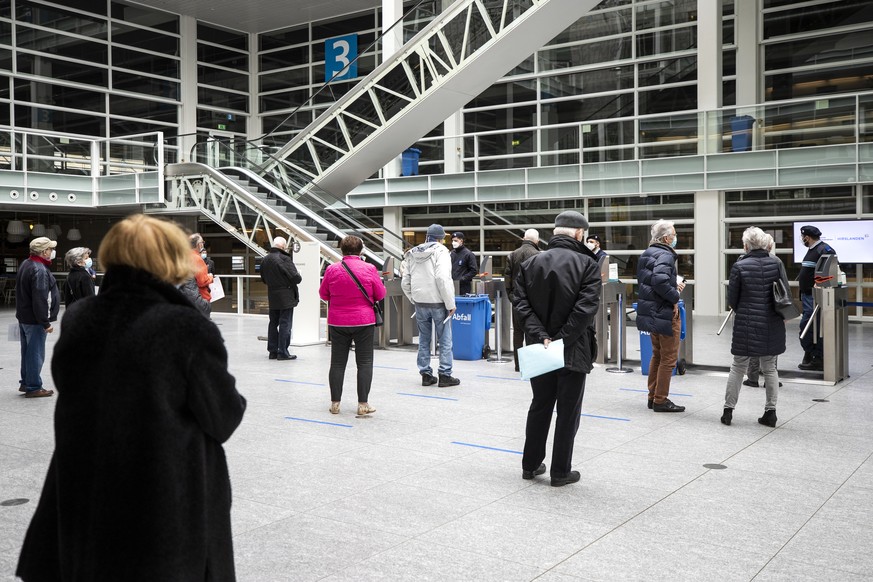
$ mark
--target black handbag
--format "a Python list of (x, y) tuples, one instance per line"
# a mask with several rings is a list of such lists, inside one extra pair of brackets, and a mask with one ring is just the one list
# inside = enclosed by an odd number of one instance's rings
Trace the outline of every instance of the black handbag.
[(372, 303), (375, 317), (375, 326), (378, 327), (383, 326), (384, 323), (381, 306), (378, 301), (373, 301), (364, 289), (362, 285), (347, 264), (343, 260), (342, 265), (356, 283), (359, 289), (368, 301)]
[(781, 275), (779, 279), (773, 282), (772, 288), (774, 303), (774, 307), (778, 314), (785, 320), (789, 320), (794, 319), (800, 316), (802, 312), (796, 305), (793, 300), (789, 289), (786, 283), (787, 277), (785, 273), (784, 268), (780, 260), (780, 267)]

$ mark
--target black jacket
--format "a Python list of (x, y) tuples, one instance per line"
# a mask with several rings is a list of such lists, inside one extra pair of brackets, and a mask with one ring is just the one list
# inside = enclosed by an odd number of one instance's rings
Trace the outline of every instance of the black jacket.
[(760, 357), (778, 355), (784, 353), (786, 346), (786, 332), (784, 319), (775, 311), (772, 288), (775, 281), (782, 279), (788, 289), (788, 284), (781, 261), (777, 258), (771, 257), (766, 250), (752, 250), (743, 258), (735, 263), (731, 269), (728, 290), (728, 302), (735, 314), (731, 351), (732, 355)]
[[(55, 448), (38, 505), (22, 546), (17, 573), (26, 582), (69, 580), (182, 581), (231, 581), (235, 579), (230, 515), (231, 491), (223, 444), (241, 422), (246, 404), (227, 369), (227, 354), (218, 327), (198, 314), (178, 290), (142, 271), (121, 267), (109, 268), (98, 295), (77, 301), (66, 313), (52, 359), (52, 373), (58, 393), (55, 414)], [(87, 374), (80, 371), (84, 361), (90, 362)]]
[(459, 288), (459, 294), (464, 295), (470, 293), (472, 288), (472, 280), (478, 273), (478, 264), (474, 253), (465, 246), (461, 246), (451, 251), (452, 279), (460, 281)]
[(676, 262), (678, 256), (670, 246), (660, 243), (655, 243), (648, 247), (640, 256), (637, 275), (638, 283), (637, 328), (641, 331), (672, 337), (673, 310), (679, 299)]
[(514, 306), (524, 326), (527, 344), (542, 343), (544, 339), (563, 339), (565, 367), (572, 371), (588, 373), (592, 370), (597, 351), (597, 343), (594, 325), (595, 316), (599, 307), (602, 283), (599, 269), (592, 253), (585, 245), (568, 236), (556, 235), (550, 240), (548, 249), (525, 261), (516, 280)]
[(808, 250), (803, 259), (797, 279), (799, 283), (799, 290), (801, 294), (811, 294), (814, 285), (815, 267), (818, 260), (821, 256), (831, 254), (836, 254), (836, 252), (831, 246), (826, 243), (820, 241)]
[(295, 266), (290, 255), (283, 250), (273, 247), (262, 260), (260, 270), (260, 277), (268, 287), (268, 297), (269, 309), (279, 310), (290, 309), (296, 306), (299, 302), (298, 284), (302, 282), (302, 278)]
[(90, 275), (84, 267), (76, 265), (72, 267), (64, 284), (64, 294), (67, 307), (71, 306), (76, 300), (95, 295), (95, 287), (94, 282)]
[(51, 327), (51, 322), (57, 320), (60, 304), (60, 296), (56, 280), (48, 266), (31, 256), (30, 258), (22, 262), (17, 273), (16, 284), (16, 318), (21, 324), (32, 325), (41, 325), (45, 328)]
[(513, 294), (514, 284), (517, 278), (522, 264), (529, 258), (539, 253), (540, 251), (536, 244), (529, 240), (523, 240), (521, 245), (507, 257), (505, 273), (504, 274), (506, 290), (509, 298), (513, 301)]

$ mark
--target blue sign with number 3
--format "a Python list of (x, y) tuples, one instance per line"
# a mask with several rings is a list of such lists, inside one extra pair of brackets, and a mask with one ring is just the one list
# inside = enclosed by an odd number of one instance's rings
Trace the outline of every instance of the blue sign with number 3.
[(357, 77), (357, 62), (353, 60), (357, 57), (357, 33), (343, 36), (331, 38), (325, 41), (325, 82), (353, 79)]

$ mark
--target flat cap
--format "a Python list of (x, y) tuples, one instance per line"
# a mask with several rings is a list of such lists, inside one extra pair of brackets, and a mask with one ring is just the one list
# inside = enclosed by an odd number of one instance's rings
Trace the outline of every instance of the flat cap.
[(806, 225), (801, 227), (800, 231), (802, 235), (810, 236), (816, 238), (820, 238), (822, 233), (817, 227), (810, 225)]
[(44, 252), (48, 249), (54, 248), (57, 246), (57, 242), (50, 239), (46, 237), (37, 237), (31, 241), (29, 246), (32, 253), (40, 254)]
[(569, 210), (571, 211), (564, 211), (557, 216), (555, 220), (555, 227), (565, 227), (577, 229), (580, 228), (587, 229), (589, 225), (585, 217), (580, 212)]
[(452, 238), (457, 238), (461, 240), (465, 240), (465, 236), (463, 232), (457, 231), (452, 234)]

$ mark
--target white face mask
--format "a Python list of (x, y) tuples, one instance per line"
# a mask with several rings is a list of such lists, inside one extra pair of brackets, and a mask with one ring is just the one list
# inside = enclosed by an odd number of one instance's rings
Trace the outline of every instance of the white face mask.
[(207, 257), (207, 254), (204, 250), (202, 253), (201, 251), (201, 256), (204, 261)]
[(594, 251), (596, 247), (596, 244), (592, 242), (587, 242), (586, 245), (589, 250)]
[(56, 251), (53, 249), (51, 252), (50, 256), (50, 260), (55, 260), (56, 256)]
[(461, 245), (461, 243), (457, 241), (452, 241), (451, 246), (456, 249), (460, 247)]

